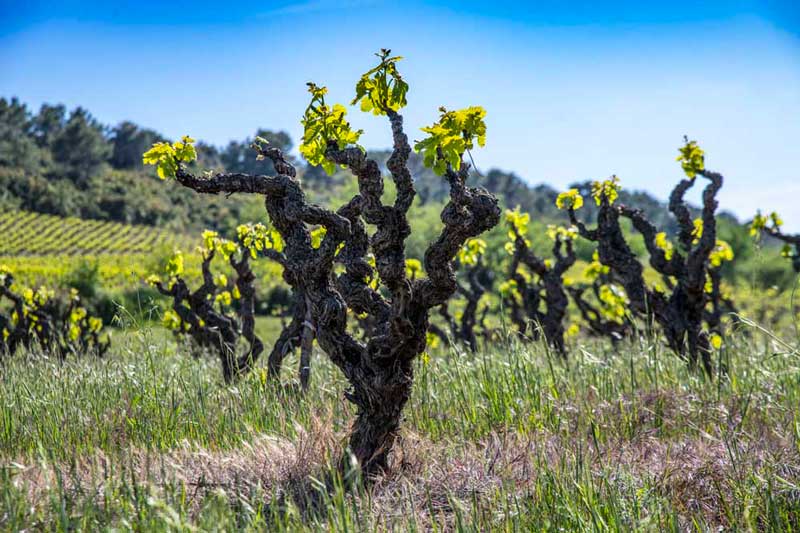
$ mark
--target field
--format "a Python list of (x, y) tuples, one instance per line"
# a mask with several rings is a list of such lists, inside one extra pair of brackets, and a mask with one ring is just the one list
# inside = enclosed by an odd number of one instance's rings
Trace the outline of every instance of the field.
[[(418, 362), (417, 381), (391, 471), (370, 490), (347, 491), (335, 468), (354, 409), (341, 396), (346, 384), (321, 354), (315, 355), (311, 390), (303, 396), (286, 370), (281, 384), (273, 384), (260, 369), (235, 386), (222, 386), (215, 361), (188, 358), (161, 331), (147, 328), (116, 338), (115, 353), (106, 361), (80, 360), (63, 364), (33, 357), (15, 359), (6, 366), (0, 388), (0, 447), (3, 457), (0, 524), (5, 530), (34, 529), (57, 531), (116, 528), (150, 531), (251, 529), (256, 530), (505, 530), (509, 531), (562, 530), (787, 530), (800, 528), (800, 366), (795, 339), (780, 339), (753, 326), (735, 334), (719, 357), (728, 363), (728, 378), (709, 382), (663, 348), (659, 339), (610, 348), (584, 339), (573, 344), (568, 365), (552, 358), (542, 344), (503, 342), (475, 355), (440, 348)], [(260, 322), (265, 338), (273, 338), (275, 322)]]
[(58, 284), (75, 269), (84, 264), (97, 265), (99, 278), (106, 287), (129, 285), (139, 282), (154, 265), (154, 259), (160, 250), (165, 256), (175, 248), (192, 249), (192, 240), (181, 235), (151, 227), (65, 217), (22, 211), (10, 211), (0, 215), (0, 263), (13, 270), (17, 279), (26, 284)]
[[(546, 62), (511, 39), (522, 35), (523, 6), (513, 6), (515, 28), (484, 48), (480, 29), (497, 24), (492, 18), (436, 20), (436, 41), (408, 48), (409, 60), (389, 49), (355, 55), (356, 40), (342, 39), (342, 27), (374, 28), (390, 41), (396, 24), (290, 24), (289, 40), (260, 28), (300, 13), (343, 11), (337, 2), (307, 2), (249, 15), (248, 26), (271, 38), (262, 44), (243, 28), (227, 31), (218, 13), (174, 8), (146, 9), (146, 25), (115, 12), (126, 31), (86, 31), (86, 35), (128, 36), (123, 46), (87, 45), (114, 58), (113, 91), (86, 97), (105, 117), (144, 115), (155, 124), (104, 123), (85, 108), (0, 97), (0, 455), (0, 531), (800, 531), (800, 225), (786, 199), (793, 193), (783, 127), (766, 105), (781, 98), (730, 100), (732, 93), (764, 93), (718, 75), (733, 64), (774, 65), (739, 55), (748, 42), (693, 43), (670, 72), (663, 55), (621, 33), (610, 65), (599, 62), (603, 50), (586, 49), (577, 63), (560, 57), (599, 26), (558, 22), (586, 34), (558, 45), (545, 25), (529, 24), (549, 58)], [(181, 34), (226, 36), (225, 59), (195, 43), (164, 44)], [(136, 82), (121, 82), (125, 54), (152, 48), (158, 56), (136, 61)], [(247, 137), (230, 138), (227, 122), (245, 119)], [(304, 106), (288, 97), (298, 79), (305, 81)], [(336, 28), (324, 42), (301, 37), (305, 30), (320, 31)], [(289, 42), (325, 55), (294, 57)], [(611, 18), (615, 34), (631, 25), (627, 15)], [(748, 67), (747, 80), (778, 79)], [(734, 49), (730, 57), (710, 60), (711, 49)], [(724, 113), (704, 112), (716, 100), (724, 101)], [(579, 99), (594, 94), (600, 115)], [(705, 10), (669, 8), (705, 19)], [(166, 23), (172, 9), (181, 12), (181, 22)], [(260, 95), (233, 96), (240, 85)], [(690, 35), (717, 34), (712, 24)], [(55, 76), (62, 66), (31, 71)], [(353, 51), (331, 53), (344, 40)], [(688, 59), (707, 58), (694, 72)], [(61, 33), (46, 25), (49, 42)], [(637, 61), (628, 48), (647, 52)], [(342, 86), (342, 76), (363, 72)]]
[(5, 254), (11, 256), (93, 256), (147, 254), (155, 248), (166, 245), (179, 245), (181, 239), (176, 239), (174, 234), (152, 227), (57, 216), (21, 211), (13, 211), (0, 215), (0, 249)]
[[(667, 348), (662, 329), (638, 331), (614, 345), (578, 327), (567, 335), (567, 359), (560, 358), (547, 343), (522, 337), (511, 324), (498, 289), (483, 298), (491, 311), (486, 323), (500, 334), (473, 353), (440, 339), (413, 363), (416, 379), (388, 471), (366, 484), (356, 469), (341, 469), (348, 434), (357, 410), (344, 396), (349, 384), (316, 346), (310, 390), (304, 392), (297, 381), (297, 359), (290, 357), (278, 381), (267, 374), (265, 359), (282, 326), (281, 319), (264, 315), (285, 309), (279, 301), (257, 318), (257, 330), (268, 349), (256, 368), (234, 384), (224, 384), (216, 356), (191, 357), (189, 347), (157, 324), (166, 300), (149, 300), (145, 314), (132, 308), (147, 292), (143, 277), (162, 270), (175, 248), (187, 250), (181, 272), (191, 287), (198, 285), (200, 256), (191, 238), (142, 227), (18, 212), (0, 218), (0, 260), (22, 283), (67, 288), (89, 266), (98, 270), (90, 285), (112, 305), (111, 350), (101, 359), (75, 354), (63, 360), (32, 347), (3, 359), (0, 371), (0, 530), (129, 530), (142, 531), (248, 530), (427, 531), (620, 531), (795, 530), (800, 528), (800, 357), (795, 292), (786, 286), (763, 289), (762, 276), (789, 266), (755, 248), (753, 278), (730, 284), (740, 321), (727, 320), (718, 346), (713, 349), (713, 377), (691, 368)], [(272, 260), (253, 261), (263, 303), (281, 283), (281, 267)], [(587, 260), (576, 261), (566, 275), (586, 283)], [(457, 321), (464, 315), (465, 301), (454, 298), (450, 311)], [(230, 264), (214, 264), (215, 271), (234, 276)], [(579, 325), (580, 318), (572, 308), (564, 322)], [(657, 283), (659, 275), (651, 269), (645, 271), (648, 283)]]
[[(737, 249), (716, 237), (715, 195), (722, 178), (710, 173), (702, 219), (680, 216), (683, 253), (645, 221), (636, 253), (624, 241), (632, 230), (619, 224), (616, 178), (591, 185), (604, 232), (590, 233), (573, 216), (584, 200), (576, 188), (556, 196), (555, 205), (567, 206), (575, 228), (547, 226), (516, 209), (503, 212), (485, 190), (465, 188), (466, 175), (451, 173), (449, 183), (471, 194), (424, 209), (408, 253), (393, 253), (405, 247), (403, 232), (386, 231), (408, 221), (384, 207), (360, 216), (378, 229), (371, 235), (324, 224), (326, 209), (306, 204), (303, 195), (285, 193), (275, 227), (236, 224), (234, 242), (211, 230), (193, 238), (152, 228), (14, 211), (0, 219), (0, 281), (5, 303), (0, 341), (0, 528), (7, 530), (262, 531), (332, 530), (341, 531), (620, 531), (797, 530), (800, 526), (800, 343), (791, 247), (781, 258), (774, 245), (762, 251), (752, 234), (780, 234), (780, 217), (770, 214), (771, 226), (726, 222)], [(277, 348), (315, 351), (308, 391), (293, 354), (280, 377), (269, 374), (267, 360), (278, 338)], [(194, 153), (193, 140), (154, 146), (156, 162), (174, 170), (173, 153)], [(569, 304), (567, 288), (587, 285), (598, 305), (594, 315)], [(381, 204), (379, 188), (360, 177), (358, 205)], [(684, 163), (702, 164), (702, 150), (687, 140)], [(577, 254), (572, 244), (583, 231), (585, 241), (608, 239)], [(676, 354), (703, 356), (701, 369)], [(394, 202), (410, 201), (409, 189), (399, 189)], [(463, 236), (483, 228), (487, 241)], [(306, 231), (293, 231), (285, 221), (300, 221)], [(264, 353), (250, 369), (249, 353)], [(439, 209), (445, 229), (437, 239)]]

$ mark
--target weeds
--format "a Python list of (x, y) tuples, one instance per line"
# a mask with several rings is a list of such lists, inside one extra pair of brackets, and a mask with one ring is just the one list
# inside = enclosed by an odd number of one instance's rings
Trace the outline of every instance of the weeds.
[(341, 397), (346, 383), (323, 357), (318, 364), (318, 377), (305, 396), (293, 381), (274, 383), (261, 367), (234, 386), (221, 384), (213, 361), (180, 357), (172, 340), (147, 330), (120, 340), (109, 360), (54, 361), (19, 356), (4, 366), (0, 383), (1, 527), (8, 530), (35, 528), (53, 530), (115, 528), (155, 531), (204, 529), (337, 530), (675, 530), (723, 528), (786, 530), (800, 526), (800, 361), (787, 343), (756, 329), (729, 337), (729, 376), (720, 383), (709, 381), (666, 353), (657, 339), (612, 346), (590, 340), (572, 348), (569, 365), (550, 355), (544, 343), (523, 344), (510, 337), (497, 351), (472, 355), (444, 350), (419, 363), (418, 380), (390, 469), (369, 491), (342, 479), (337, 468), (353, 407)]

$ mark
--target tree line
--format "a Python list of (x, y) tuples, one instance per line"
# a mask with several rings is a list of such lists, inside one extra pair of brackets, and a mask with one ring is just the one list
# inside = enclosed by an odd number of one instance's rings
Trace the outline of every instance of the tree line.
[[(159, 186), (154, 174), (143, 165), (140, 155), (154, 143), (168, 140), (156, 131), (126, 120), (112, 127), (101, 123), (83, 106), (69, 111), (63, 104), (43, 104), (37, 112), (13, 97), (0, 99), (0, 208), (25, 210), (57, 215), (198, 230), (209, 228), (232, 233), (241, 221), (257, 222), (258, 202), (246, 199), (234, 205), (211, 198), (196, 197), (183, 190), (167, 190)], [(198, 158), (192, 168), (245, 173), (272, 173), (270, 161), (259, 161), (249, 147), (255, 138), (265, 139), (282, 150), (296, 167), (298, 175), (316, 201), (330, 201), (331, 191), (340, 189), (350, 173), (338, 167), (331, 176), (318, 167), (292, 158), (293, 139), (285, 132), (260, 128), (252, 135), (220, 147), (201, 142), (196, 143)], [(518, 205), (539, 219), (553, 220), (559, 217), (553, 201), (559, 192), (546, 184), (532, 186), (513, 172), (490, 169), (481, 176), (474, 172), (467, 178), (470, 185), (479, 183), (506, 205)], [(446, 187), (434, 172), (423, 164), (422, 157), (415, 152), (409, 155), (409, 168), (414, 175), (418, 203), (445, 203), (449, 194)], [(647, 193), (621, 191), (624, 202), (645, 210), (651, 220), (673, 233), (676, 229), (664, 205)], [(372, 150), (373, 158), (384, 172), (391, 150)], [(584, 192), (592, 185), (588, 180), (574, 185)]]

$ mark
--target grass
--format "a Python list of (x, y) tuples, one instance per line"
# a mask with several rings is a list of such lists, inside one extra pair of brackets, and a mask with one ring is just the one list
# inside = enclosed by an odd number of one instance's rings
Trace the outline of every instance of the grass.
[[(59, 531), (114, 528), (147, 531), (188, 530), (491, 530), (524, 531), (547, 530), (797, 530), (800, 526), (800, 360), (793, 340), (776, 340), (767, 332), (751, 329), (730, 337), (720, 356), (730, 370), (722, 380), (709, 381), (691, 371), (656, 340), (611, 347), (585, 338), (573, 347), (569, 365), (553, 359), (542, 345), (508, 340), (474, 356), (443, 348), (418, 364), (415, 387), (391, 470), (370, 489), (347, 490), (336, 469), (354, 410), (341, 396), (346, 384), (322, 355), (315, 355), (311, 390), (303, 396), (293, 380), (294, 361), (288, 361), (281, 384), (271, 383), (260, 369), (232, 387), (223, 385), (215, 361), (187, 358), (169, 337), (147, 328), (117, 339), (115, 353), (105, 361), (81, 360), (62, 364), (34, 354), (9, 360), (0, 372), (0, 527), (7, 530), (40, 529)], [(260, 326), (274, 332), (274, 323)]]

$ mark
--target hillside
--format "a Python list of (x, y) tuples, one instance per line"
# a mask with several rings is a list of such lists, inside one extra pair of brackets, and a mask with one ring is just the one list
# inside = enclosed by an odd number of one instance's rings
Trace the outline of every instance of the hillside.
[[(150, 226), (66, 217), (17, 210), (0, 213), (0, 264), (12, 269), (19, 281), (32, 285), (61, 284), (64, 280), (87, 275), (106, 287), (124, 287), (138, 284), (161, 258), (174, 249), (192, 250), (196, 242), (192, 236)], [(72, 284), (80, 282), (73, 279)]]
[[(140, 156), (152, 143), (164, 139), (159, 133), (126, 121), (113, 127), (101, 124), (85, 109), (77, 108), (68, 113), (63, 105), (45, 105), (35, 114), (17, 99), (0, 100), (0, 211), (24, 210), (69, 217), (129, 223), (192, 231), (199, 231), (208, 227), (224, 231), (231, 231), (237, 223), (262, 219), (260, 199), (243, 197), (232, 203), (217, 197), (196, 195), (178, 187), (163, 187), (152, 169), (144, 169)], [(531, 185), (535, 177), (523, 178), (512, 172), (489, 168), (482, 176), (474, 172), (472, 180), (496, 195), (509, 207), (519, 205), (535, 219), (561, 222), (564, 218), (555, 210), (554, 201), (559, 191), (547, 184)], [(257, 160), (250, 147), (251, 137), (220, 147), (198, 142), (198, 169), (268, 174), (272, 172), (271, 163)], [(320, 169), (295, 161), (300, 177), (316, 201), (323, 203), (338, 196), (338, 192), (348, 184), (347, 174), (341, 170), (329, 177)], [(409, 166), (415, 178), (419, 201), (423, 204), (443, 201), (447, 193), (446, 183), (423, 165), (418, 154), (412, 154)], [(622, 190), (621, 201), (642, 209), (655, 224), (672, 232), (673, 223), (664, 203), (645, 192)], [(255, 133), (288, 152), (293, 147), (293, 141), (287, 133), (260, 129)], [(385, 166), (388, 150), (370, 150), (370, 156)], [(593, 217), (593, 206), (587, 206), (583, 216)], [(589, 183), (574, 185), (586, 190)]]
[(79, 256), (149, 254), (157, 247), (187, 247), (189, 239), (179, 234), (150, 226), (125, 224), (116, 222), (93, 220), (86, 220), (74, 217), (63, 217), (23, 211), (11, 211), (0, 215), (0, 256)]

